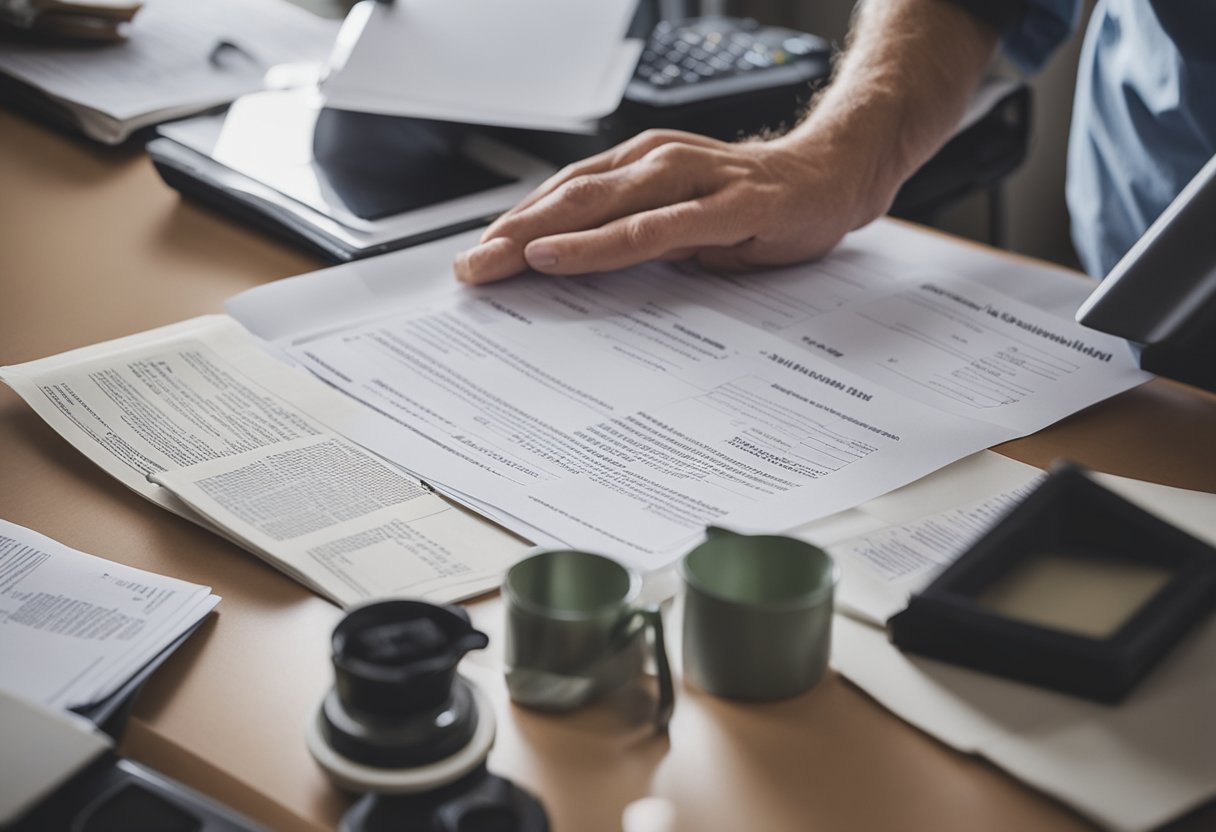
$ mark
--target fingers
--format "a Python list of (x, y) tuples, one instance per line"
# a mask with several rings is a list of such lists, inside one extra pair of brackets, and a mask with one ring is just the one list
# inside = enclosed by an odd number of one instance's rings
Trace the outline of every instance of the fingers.
[(567, 275), (615, 270), (650, 260), (683, 258), (705, 245), (729, 246), (741, 241), (746, 235), (734, 227), (729, 214), (712, 200), (693, 200), (649, 210), (617, 219), (599, 228), (544, 237), (528, 243), (524, 250), (525, 259), (531, 268), (550, 275)]
[(457, 280), (466, 283), (484, 283), (496, 281), (519, 273), (527, 267), (522, 246), (507, 238), (497, 238), (482, 244), (468, 251), (458, 254), (453, 261), (453, 271)]
[(723, 142), (695, 134), (672, 130), (649, 130), (617, 146), (581, 161), (568, 165), (545, 181), (519, 203), (502, 215), (483, 232), (481, 243), (500, 235), (504, 224), (572, 180), (581, 177), (604, 173), (631, 164), (662, 145), (677, 142), (696, 147), (715, 148), (723, 146)]
[(496, 235), (524, 242), (561, 233), (594, 228), (621, 217), (694, 198), (712, 190), (722, 177), (711, 159), (702, 158), (708, 151), (670, 144), (661, 164), (650, 163), (649, 157), (627, 166), (602, 173), (578, 177), (567, 182), (529, 207), (502, 221)]
[[(517, 273), (529, 266), (549, 273), (558, 264), (551, 251), (543, 245), (533, 246), (537, 240), (604, 227), (616, 221), (669, 205), (676, 205), (716, 191), (734, 174), (729, 154), (715, 148), (668, 142), (623, 167), (572, 179), (524, 209), (495, 223), (494, 234), (478, 247), (458, 258), (453, 267), (458, 279), (468, 283), (491, 282)], [(645, 247), (659, 256), (680, 244), (675, 240), (669, 244)], [(649, 229), (649, 219), (639, 225)], [(628, 262), (637, 262), (637, 258), (630, 256)], [(570, 273), (563, 267), (558, 273)], [(626, 246), (624, 255), (633, 250)]]

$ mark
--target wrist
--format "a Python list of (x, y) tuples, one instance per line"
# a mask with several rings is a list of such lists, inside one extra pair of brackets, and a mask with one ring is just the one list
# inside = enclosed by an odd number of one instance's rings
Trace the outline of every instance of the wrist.
[(831, 184), (850, 230), (862, 227), (887, 212), (899, 188), (911, 171), (905, 170), (904, 154), (898, 144), (898, 120), (895, 109), (870, 108), (843, 113), (818, 108), (794, 130), (774, 141), (775, 149), (796, 159), (804, 166), (811, 168), (817, 181)]

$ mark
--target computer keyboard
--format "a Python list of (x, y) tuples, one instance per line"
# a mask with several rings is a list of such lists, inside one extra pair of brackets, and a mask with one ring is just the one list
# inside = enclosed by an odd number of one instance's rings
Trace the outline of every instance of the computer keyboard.
[(721, 17), (704, 17), (680, 24), (661, 22), (653, 30), (625, 96), (626, 100), (658, 107), (674, 106), (756, 90), (812, 81), (823, 77), (831, 47), (823, 38), (789, 29), (760, 25), (756, 20)]

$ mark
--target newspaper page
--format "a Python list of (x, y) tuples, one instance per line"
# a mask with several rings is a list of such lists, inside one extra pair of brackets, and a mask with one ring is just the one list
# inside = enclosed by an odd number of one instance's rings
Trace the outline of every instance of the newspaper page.
[[(419, 580), (436, 599), (451, 600), (483, 591), (528, 548), (520, 539), (427, 491), (415, 478), (375, 460), (343, 440), (340, 430), (367, 417), (362, 407), (309, 376), (269, 356), (239, 325), (224, 316), (209, 316), (20, 365), (0, 368), (0, 375), (61, 435), (121, 482), (157, 504), (222, 533), (341, 605), (390, 594), (413, 594), (413, 583)], [(231, 456), (250, 466), (259, 458), (272, 458), (279, 491), (318, 503), (344, 499), (358, 489), (397, 513), (394, 521), (412, 530), (420, 522), (426, 529), (398, 532), (398, 541), (417, 533), (412, 558), (427, 549), (444, 553), (431, 570), (405, 568), (396, 562), (409, 547), (362, 547), (358, 566), (345, 573), (349, 558), (299, 558), (286, 539), (250, 538), (251, 525), (234, 502), (210, 504), (205, 518), (152, 478)], [(347, 515), (315, 513), (341, 523), (339, 539), (382, 528), (385, 517), (377, 512), (354, 513), (335, 504), (330, 509)], [(375, 474), (361, 486), (350, 479)], [(281, 447), (293, 449), (295, 457), (282, 457)], [(312, 455), (299, 450), (314, 439)], [(249, 489), (272, 486), (248, 481)]]

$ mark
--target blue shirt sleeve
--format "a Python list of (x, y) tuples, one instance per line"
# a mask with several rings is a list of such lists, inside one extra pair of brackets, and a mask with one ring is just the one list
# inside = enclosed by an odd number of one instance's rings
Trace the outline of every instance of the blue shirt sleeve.
[(1027, 73), (1034, 73), (1042, 68), (1056, 48), (1073, 34), (1077, 29), (1081, 12), (1081, 0), (1029, 0), (1024, 18), (1018, 27), (1003, 37), (1003, 50), (1020, 70)]

